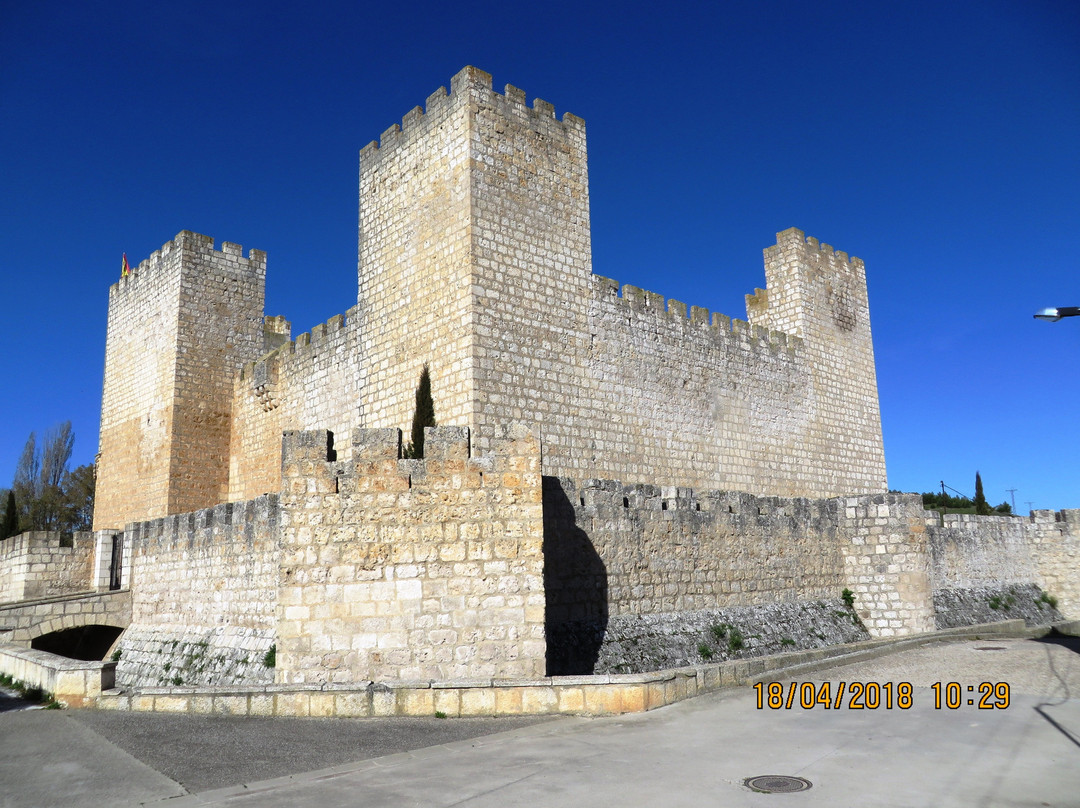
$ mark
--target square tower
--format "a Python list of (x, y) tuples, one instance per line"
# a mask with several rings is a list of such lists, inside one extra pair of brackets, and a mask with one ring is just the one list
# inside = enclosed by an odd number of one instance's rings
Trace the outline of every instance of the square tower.
[(508, 85), (503, 95), (493, 92), (489, 73), (467, 66), (453, 78), (449, 95), (442, 87), (428, 98), (424, 111), (417, 107), (360, 153), (358, 307), (363, 372), (361, 418), (365, 427), (409, 427), (413, 409), (413, 394), (423, 363), (429, 363), (438, 422), (471, 426), (481, 447), (488, 446), (487, 424), (516, 420), (542, 422), (543, 396), (521, 395), (541, 379), (549, 394), (574, 383), (564, 354), (580, 348), (587, 330), (585, 301), (591, 272), (588, 185), (584, 121), (568, 113), (558, 120), (551, 104), (538, 99), (527, 106), (524, 92)]
[(212, 238), (184, 230), (110, 289), (94, 524), (94, 530), (121, 528), (128, 522), (211, 507), (225, 500), (227, 494), (233, 377), (243, 364), (258, 357), (264, 348), (263, 319), (266, 254), (253, 248), (244, 259), (240, 245), (225, 242), (215, 251)]

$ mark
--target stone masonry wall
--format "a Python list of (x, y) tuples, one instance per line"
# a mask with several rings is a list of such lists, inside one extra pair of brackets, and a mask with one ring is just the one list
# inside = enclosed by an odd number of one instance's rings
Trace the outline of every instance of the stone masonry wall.
[(396, 429), (354, 431), (351, 462), (334, 462), (333, 437), (327, 431), (287, 432), (283, 440), (282, 565), (278, 603), (278, 681), (289, 684), (423, 679), (530, 678), (544, 676), (545, 664), (540, 448), (538, 438), (521, 427), (509, 427), (488, 455), (471, 458), (467, 428), (439, 427), (426, 432), (424, 461), (400, 461), (401, 432)]
[(93, 589), (92, 574), (95, 546), (94, 535), (88, 532), (65, 534), (32, 530), (0, 541), (0, 603), (4, 603), (67, 594), (87, 592)]
[(352, 426), (409, 429), (414, 405), (414, 395), (423, 364), (428, 362), (438, 422), (471, 425), (471, 413), (474, 329), (471, 320), (472, 209), (476, 203), (470, 183), (476, 157), (470, 151), (471, 110), (462, 86), (464, 70), (452, 82), (450, 95), (441, 87), (429, 96), (424, 109), (416, 107), (382, 133), (378, 144), (372, 142), (360, 150), (357, 324), (361, 339), (360, 417)]
[(759, 495), (819, 494), (828, 492), (806, 448), (814, 410), (810, 405), (811, 369), (801, 340), (714, 313), (687, 305), (628, 285), (619, 290), (618, 282), (593, 275), (589, 313), (592, 340), (581, 371), (592, 381), (586, 406), (574, 403), (570, 409), (583, 415), (575, 420), (577, 450), (554, 459), (549, 452), (546, 468), (565, 474), (609, 474), (627, 482), (661, 480), (688, 486), (750, 492)]
[[(1073, 619), (1080, 617), (1080, 529), (1080, 510), (1039, 510), (1027, 518), (948, 514), (943, 517), (928, 513), (926, 519), (929, 548), (932, 555), (931, 578), (936, 600), (944, 602), (985, 604), (993, 598), (1004, 605), (1017, 588), (1035, 586), (1057, 601), (1059, 613)], [(1039, 601), (1045, 605), (1035, 607), (1045, 612), (1043, 623), (1050, 619), (1049, 602)], [(1034, 622), (1041, 612), (1022, 615)], [(988, 607), (979, 613), (986, 617)], [(998, 616), (1012, 616), (1003, 611)]]
[[(236, 379), (233, 391), (233, 424), (230, 449), (229, 501), (241, 501), (281, 489), (281, 436), (284, 431), (327, 428), (336, 434), (346, 434), (359, 423), (361, 398), (361, 348), (355, 308), (336, 316), (289, 341), (254, 362), (247, 363)], [(344, 446), (340, 459), (347, 459), (349, 446)]]
[(261, 663), (275, 636), (279, 560), (278, 533), (279, 510), (277, 494), (252, 500), (130, 525), (124, 538), (131, 557), (132, 624), (120, 640), (121, 659), (116, 674), (121, 685), (175, 683), (176, 678), (187, 684), (230, 684), (268, 682), (273, 674)]
[(916, 495), (886, 495), (825, 499), (758, 497), (749, 494), (634, 485), (610, 481), (544, 477), (544, 549), (550, 670), (584, 672), (601, 664), (611, 671), (621, 669), (610, 643), (647, 648), (649, 658), (686, 658), (689, 636), (667, 625), (696, 626), (724, 611), (788, 604), (785, 620), (795, 626), (806, 607), (815, 602), (838, 602), (843, 589), (852, 590), (855, 614), (873, 637), (897, 636), (934, 630), (924, 512)]
[(926, 515), (918, 495), (891, 493), (838, 499), (838, 532), (843, 541), (843, 565), (847, 586), (854, 592), (856, 612), (874, 637), (890, 637), (932, 631), (935, 627), (930, 574), (930, 558), (925, 527)]

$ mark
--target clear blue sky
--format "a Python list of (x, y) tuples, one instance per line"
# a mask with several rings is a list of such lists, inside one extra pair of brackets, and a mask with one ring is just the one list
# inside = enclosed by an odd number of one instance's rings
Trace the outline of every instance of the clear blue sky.
[(1030, 315), (1044, 305), (1080, 305), (1080, 4), (1074, 1), (712, 4), (454, 3), (101, 3), (0, 1), (0, 252), (5, 348), (0, 356), (0, 486), (8, 485), (26, 436), (69, 418), (75, 426), (75, 463), (90, 462), (96, 453), (108, 286), (117, 279), (123, 251), (135, 265), (184, 228), (269, 252), (267, 313), (287, 315), (298, 334), (355, 303), (358, 150), (468, 63), (494, 73), (496, 89), (509, 82), (587, 120), (595, 272), (732, 316), (745, 317), (743, 295), (764, 284), (761, 250), (791, 225), (866, 261), (890, 487), (908, 491), (935, 490), (940, 480), (969, 494), (978, 468), (994, 504), (1015, 487), (1018, 509), (1080, 507), (1080, 318), (1044, 325)]

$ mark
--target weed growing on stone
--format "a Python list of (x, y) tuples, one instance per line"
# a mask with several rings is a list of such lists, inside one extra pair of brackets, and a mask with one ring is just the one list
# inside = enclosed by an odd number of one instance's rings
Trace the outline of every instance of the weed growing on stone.
[(714, 654), (708, 644), (703, 642), (699, 644), (697, 649), (700, 656), (706, 661), (711, 660)]
[(796, 644), (794, 640), (790, 638), (782, 638), (780, 641), (781, 646), (793, 646)]
[(1056, 597), (1052, 596), (1045, 592), (1042, 592), (1036, 603), (1041, 609), (1043, 604), (1047, 604), (1050, 608), (1057, 609), (1058, 601)]
[(181, 676), (175, 675), (171, 681), (174, 686), (180, 686), (183, 684), (183, 680)]
[(272, 644), (264, 656), (263, 661), (264, 666), (268, 668), (274, 668), (276, 665), (276, 644)]
[(991, 596), (988, 602), (989, 607), (993, 610), (998, 610), (1003, 609), (1007, 611), (1016, 603), (1015, 597), (1011, 594), (1004, 597), (997, 595)]
[(737, 628), (733, 627), (729, 627), (728, 646), (730, 651), (734, 653), (740, 650), (744, 647), (744, 639), (742, 634)]
[(718, 624), (712, 626), (710, 630), (713, 636), (717, 642), (723, 641), (726, 637), (728, 626), (724, 624)]
[(121, 650), (117, 649), (111, 656), (111, 660), (114, 662), (119, 662), (121, 658)]
[(434, 716), (438, 719), (445, 719), (447, 718), (447, 714), (445, 712), (441, 711), (435, 711)]
[(844, 602), (848, 608), (853, 608), (854, 604), (854, 593), (849, 588), (844, 588), (842, 591), (841, 596)]

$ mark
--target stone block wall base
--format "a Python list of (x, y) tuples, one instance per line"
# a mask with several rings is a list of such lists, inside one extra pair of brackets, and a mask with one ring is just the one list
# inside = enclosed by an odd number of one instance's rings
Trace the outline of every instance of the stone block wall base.
[(144, 688), (133, 692), (103, 691), (95, 706), (99, 709), (225, 715), (354, 718), (400, 716), (438, 716), (453, 717), (567, 714), (597, 716), (647, 711), (722, 688), (732, 687), (880, 656), (931, 642), (990, 636), (1023, 636), (1034, 633), (1019, 620), (926, 633), (900, 639), (871, 640), (852, 644), (638, 674), (614, 675), (559, 676), (526, 681), (498, 680), (359, 683), (348, 685), (275, 685), (247, 688)]

